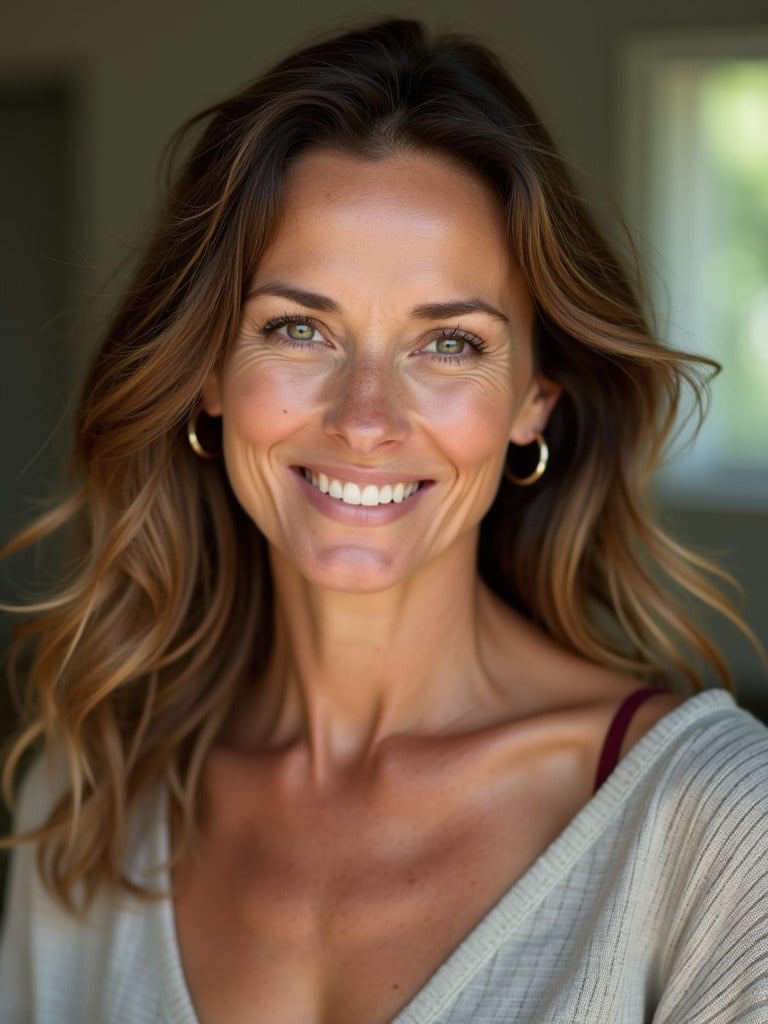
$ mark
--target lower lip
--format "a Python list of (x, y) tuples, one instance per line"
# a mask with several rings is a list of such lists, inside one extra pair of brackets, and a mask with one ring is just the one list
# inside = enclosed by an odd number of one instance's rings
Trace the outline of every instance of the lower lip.
[(293, 473), (307, 498), (315, 508), (329, 517), (344, 523), (363, 526), (384, 525), (403, 518), (418, 505), (422, 497), (431, 487), (431, 483), (425, 483), (410, 497), (399, 503), (392, 502), (375, 506), (351, 505), (320, 491), (308, 481), (300, 469), (294, 469)]

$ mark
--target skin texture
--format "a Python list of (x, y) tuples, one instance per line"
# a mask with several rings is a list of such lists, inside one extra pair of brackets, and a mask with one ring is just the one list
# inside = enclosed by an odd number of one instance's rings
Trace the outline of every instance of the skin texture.
[[(254, 280), (239, 342), (220, 383), (212, 382), (206, 397), (209, 413), (225, 412), (226, 465), (237, 496), (274, 546), (312, 583), (327, 589), (362, 593), (401, 585), (419, 566), (456, 544), (472, 544), (474, 529), (495, 495), (508, 440), (530, 443), (533, 429), (542, 429), (558, 390), (535, 379), (530, 338), (533, 310), (520, 273), (505, 248), (494, 198), (463, 170), (418, 156), (398, 160), (396, 199), (391, 193), (391, 162), (362, 163), (352, 158), (326, 154), (300, 164), (292, 175), (284, 226)], [(418, 507), (390, 528), (373, 529), (364, 509), (340, 526), (299, 498), (293, 466), (321, 467), (349, 481), (430, 480), (429, 493), (417, 496)], [(412, 315), (426, 303), (479, 299), (500, 312), (498, 317), (481, 311), (442, 319)], [(263, 338), (263, 324), (284, 314), (310, 314), (318, 322), (308, 342), (292, 341), (285, 326)], [(280, 287), (320, 294), (339, 308), (331, 312), (271, 294)], [(461, 355), (439, 354), (449, 342), (435, 333), (446, 327), (479, 337), (487, 349), (479, 355), (466, 340), (453, 343)]]
[[(519, 269), (506, 246), (497, 200), (480, 180), (452, 161), (416, 152), (374, 161), (323, 151), (304, 155), (289, 174), (283, 220), (252, 284), (237, 345), (204, 392), (206, 411), (223, 417), (225, 463), (233, 491), (268, 540), (275, 587), (276, 640), (271, 666), (244, 696), (205, 768), (205, 819), (199, 854), (178, 873), (177, 930), (188, 985), (202, 1024), (260, 1020), (312, 1024), (371, 1024), (391, 1020), (491, 906), (524, 872), (590, 798), (602, 738), (617, 704), (638, 685), (565, 652), (491, 595), (476, 576), (478, 526), (496, 491), (508, 443), (525, 444), (544, 429), (560, 388), (536, 373), (531, 343), (533, 308)], [(359, 484), (421, 483), (413, 497), (372, 508), (345, 505), (312, 487), (304, 470)], [(675, 701), (663, 696), (644, 708), (627, 740), (626, 749)]]

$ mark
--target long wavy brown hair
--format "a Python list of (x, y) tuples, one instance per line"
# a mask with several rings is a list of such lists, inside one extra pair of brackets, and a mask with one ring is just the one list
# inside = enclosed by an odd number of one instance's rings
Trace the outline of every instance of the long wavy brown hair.
[(521, 267), (538, 313), (536, 352), (543, 374), (561, 383), (564, 392), (549, 423), (550, 469), (535, 487), (514, 487), (505, 480), (480, 532), (479, 570), (494, 590), (568, 648), (594, 661), (642, 676), (698, 684), (697, 662), (710, 662), (727, 681), (727, 668), (684, 604), (687, 596), (738, 619), (711, 580), (712, 568), (668, 538), (650, 516), (644, 494), (689, 385), (700, 404), (713, 364), (667, 348), (652, 336), (626, 271), (593, 222), (546, 130), (492, 53), (460, 36), (429, 40), (416, 21), (388, 21), (306, 49), (286, 59), (245, 90), (200, 114), (184, 127), (198, 138), (169, 192), (166, 210), (89, 371), (77, 415), (73, 494), (14, 541), (6, 554), (75, 524), (80, 553), (57, 593), (23, 610), (19, 642), (31, 642), (33, 657), (21, 697), (23, 724), (5, 759), (3, 782), (8, 799), (23, 756), (41, 744), (60, 753), (67, 770), (64, 791), (41, 829), (13, 841), (38, 840), (45, 881), (71, 906), (76, 887), (88, 897), (103, 882), (128, 885), (120, 866), (129, 818), (141, 796), (162, 781), (169, 794), (177, 858), (194, 835), (200, 768), (239, 691), (260, 673), (271, 648), (271, 586), (262, 536), (233, 498), (221, 462), (198, 460), (187, 444), (186, 425), (199, 402), (203, 384), (222, 362), (238, 330), (245, 292), (279, 219), (286, 167), (311, 147), (331, 147), (373, 159), (409, 149), (447, 153), (492, 185), (503, 207), (511, 249)]

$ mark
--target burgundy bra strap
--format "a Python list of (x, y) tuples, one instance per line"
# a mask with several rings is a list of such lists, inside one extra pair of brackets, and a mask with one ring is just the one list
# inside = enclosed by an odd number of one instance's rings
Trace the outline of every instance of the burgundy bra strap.
[(667, 691), (657, 688), (648, 687), (634, 691), (623, 701), (616, 712), (608, 730), (601, 753), (596, 776), (595, 792), (599, 789), (613, 771), (617, 765), (622, 744), (634, 713), (648, 698)]

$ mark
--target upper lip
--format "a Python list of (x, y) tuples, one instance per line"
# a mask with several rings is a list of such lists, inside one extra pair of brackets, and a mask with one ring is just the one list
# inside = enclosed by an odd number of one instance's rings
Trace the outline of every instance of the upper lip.
[(322, 473), (330, 479), (336, 479), (343, 482), (355, 483), (362, 488), (367, 485), (373, 485), (380, 487), (388, 484), (405, 483), (423, 483), (427, 480), (421, 475), (394, 468), (390, 469), (368, 469), (350, 466), (335, 466), (323, 463), (312, 462), (297, 465), (293, 468), (316, 474)]

